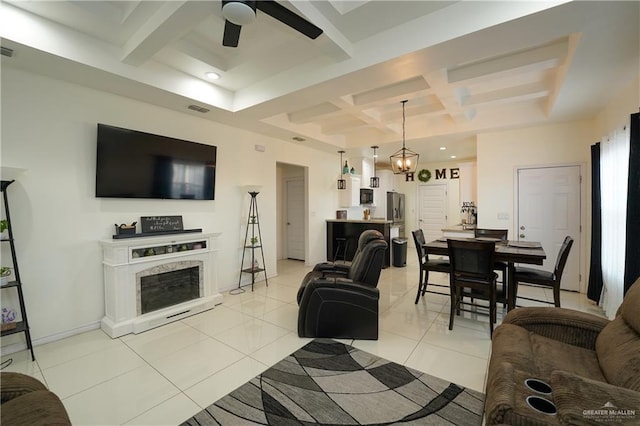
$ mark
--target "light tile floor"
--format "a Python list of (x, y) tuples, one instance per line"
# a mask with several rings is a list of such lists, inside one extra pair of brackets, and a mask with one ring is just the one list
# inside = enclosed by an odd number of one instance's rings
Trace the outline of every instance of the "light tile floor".
[[(297, 336), (297, 314), (296, 293), (302, 277), (311, 269), (296, 261), (279, 261), (278, 276), (270, 279), (268, 288), (262, 283), (240, 295), (224, 294), (224, 303), (209, 311), (140, 334), (111, 339), (99, 329), (34, 348), (37, 362), (32, 362), (27, 351), (6, 355), (2, 359), (12, 358), (14, 362), (4, 371), (16, 371), (31, 375), (42, 381), (62, 399), (74, 425), (177, 425), (310, 341)], [(414, 305), (418, 274), (417, 262), (410, 257), (407, 267), (384, 269), (380, 278), (380, 336), (378, 341), (343, 341), (365, 351), (479, 391), (483, 391), (491, 343), (487, 316), (468, 314), (455, 318), (453, 331), (448, 330), (449, 297), (428, 293)], [(602, 315), (601, 310), (581, 294), (562, 292), (562, 306)], [(521, 287), (523, 293), (552, 300), (551, 291)], [(447, 275), (432, 272), (430, 282), (448, 283)], [(506, 313), (499, 307), (498, 322)]]

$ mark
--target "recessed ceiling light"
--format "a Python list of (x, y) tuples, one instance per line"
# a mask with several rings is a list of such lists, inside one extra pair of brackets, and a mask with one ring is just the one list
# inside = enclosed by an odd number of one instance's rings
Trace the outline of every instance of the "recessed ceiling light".
[(215, 80), (219, 79), (220, 77), (221, 76), (217, 73), (213, 72), (209, 72), (205, 73), (205, 75), (208, 79)]
[(446, 150), (446, 147), (442, 146), (439, 148), (439, 149), (443, 151)]
[(456, 155), (451, 155), (450, 158), (455, 159), (456, 157)]

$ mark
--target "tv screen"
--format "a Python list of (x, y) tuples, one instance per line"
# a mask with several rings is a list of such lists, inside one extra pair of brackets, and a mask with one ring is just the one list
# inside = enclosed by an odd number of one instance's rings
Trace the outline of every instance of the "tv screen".
[(98, 123), (97, 139), (96, 197), (212, 200), (215, 194), (216, 146), (209, 145), (126, 129)]

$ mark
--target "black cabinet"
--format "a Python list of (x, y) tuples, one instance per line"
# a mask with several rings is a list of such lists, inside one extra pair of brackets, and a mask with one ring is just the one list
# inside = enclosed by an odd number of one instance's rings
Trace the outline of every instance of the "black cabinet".
[[(391, 251), (390, 236), (391, 223), (386, 221), (361, 221), (339, 220), (327, 220), (327, 240), (326, 244), (327, 250), (327, 260), (330, 261), (334, 259), (335, 253), (337, 246), (336, 239), (343, 238), (347, 241), (347, 247), (345, 259), (348, 261), (352, 260), (356, 251), (359, 237), (362, 232), (369, 229), (377, 230), (383, 234), (384, 238), (388, 245), (385, 255), (384, 267), (386, 268), (390, 266)], [(342, 255), (342, 246), (340, 249)]]

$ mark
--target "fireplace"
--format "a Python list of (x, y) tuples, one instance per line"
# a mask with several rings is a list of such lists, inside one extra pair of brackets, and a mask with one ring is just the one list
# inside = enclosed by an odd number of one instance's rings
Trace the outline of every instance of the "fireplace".
[(174, 262), (147, 269), (136, 274), (137, 314), (141, 315), (185, 302), (199, 298), (201, 294), (202, 281), (201, 276), (202, 262), (196, 261), (185, 261), (183, 262)]
[(105, 315), (101, 323), (102, 329), (113, 338), (130, 333), (137, 333), (208, 310), (222, 302), (222, 295), (217, 292), (217, 241), (220, 234), (176, 234), (161, 236), (106, 240), (101, 241), (104, 252), (105, 306)]

